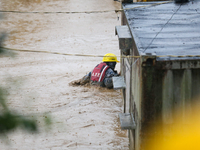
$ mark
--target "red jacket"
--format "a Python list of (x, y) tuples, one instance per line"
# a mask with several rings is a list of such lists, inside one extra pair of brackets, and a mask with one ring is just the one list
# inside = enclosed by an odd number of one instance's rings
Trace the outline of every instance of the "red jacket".
[(101, 62), (103, 63), (98, 64), (93, 70), (91, 74), (91, 80), (94, 81), (98, 82), (102, 82), (105, 76), (106, 72), (109, 67), (110, 66), (106, 65), (106, 63)]

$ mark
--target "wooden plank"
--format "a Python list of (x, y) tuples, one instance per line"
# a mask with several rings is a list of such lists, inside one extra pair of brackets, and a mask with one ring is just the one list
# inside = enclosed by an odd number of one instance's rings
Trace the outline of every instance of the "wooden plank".
[(126, 86), (126, 94), (125, 109), (125, 113), (130, 113), (130, 98), (131, 90), (130, 92), (131, 87), (130, 89), (131, 85), (131, 80), (130, 75), (131, 77), (130, 71), (131, 73), (131, 68), (127, 58), (125, 58), (125, 63), (126, 71), (125, 75), (126, 79), (125, 78), (126, 82), (125, 80)]
[(173, 75), (172, 70), (168, 70), (166, 76), (164, 77), (163, 90), (163, 107), (162, 111), (163, 123), (168, 124), (174, 123), (173, 122), (173, 94)]

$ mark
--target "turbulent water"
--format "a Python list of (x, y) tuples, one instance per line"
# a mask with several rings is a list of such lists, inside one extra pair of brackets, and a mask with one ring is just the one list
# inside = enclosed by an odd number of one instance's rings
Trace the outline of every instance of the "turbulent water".
[[(7, 87), (10, 95), (7, 102), (10, 108), (18, 113), (25, 115), (29, 115), (33, 114), (37, 116), (39, 125), (42, 125), (39, 120), (44, 117), (42, 113), (47, 112), (51, 115), (53, 122), (50, 131), (46, 132), (41, 128), (39, 134), (31, 134), (19, 130), (9, 133), (6, 142), (2, 138), (0, 148), (2, 150), (6, 149), (10, 150), (18, 149), (23, 150), (32, 149), (36, 150), (41, 149), (77, 149), (84, 150), (103, 149), (124, 150), (128, 149), (128, 140), (126, 131), (121, 131), (118, 115), (122, 110), (122, 101), (121, 92), (116, 90), (86, 86), (69, 86), (70, 82), (80, 78), (93, 69), (98, 63), (102, 61), (102, 57), (86, 57), (59, 55), (44, 53), (16, 52), (14, 57), (0, 57), (0, 78), (1, 86)], [(15, 49), (45, 51), (71, 54), (98, 55), (103, 55), (107, 53), (113, 53), (119, 56), (118, 38), (115, 35), (115, 26), (120, 25), (120, 21), (117, 14), (114, 11), (102, 13), (17, 13), (10, 12), (2, 13), (1, 26), (0, 30), (9, 34), (3, 46)], [(76, 0), (1, 0), (0, 5), (0, 10), (10, 11), (33, 12), (78, 12), (104, 10), (114, 10), (120, 8), (120, 3), (112, 0), (83, 0), (85, 1)], [(121, 66), (117, 63), (117, 71)]]

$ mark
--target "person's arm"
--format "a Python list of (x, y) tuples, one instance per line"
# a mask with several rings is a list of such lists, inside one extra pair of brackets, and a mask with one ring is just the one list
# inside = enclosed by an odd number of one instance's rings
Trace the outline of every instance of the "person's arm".
[(113, 84), (112, 77), (114, 76), (118, 76), (118, 74), (115, 70), (114, 72), (110, 67), (106, 72), (106, 73), (103, 83), (104, 81), (104, 85), (108, 88), (113, 88)]
[(90, 82), (91, 72), (90, 72), (84, 76), (81, 80), (80, 84), (83, 85)]
[(115, 69), (114, 71), (115, 75), (113, 76), (120, 76), (121, 72), (118, 73)]

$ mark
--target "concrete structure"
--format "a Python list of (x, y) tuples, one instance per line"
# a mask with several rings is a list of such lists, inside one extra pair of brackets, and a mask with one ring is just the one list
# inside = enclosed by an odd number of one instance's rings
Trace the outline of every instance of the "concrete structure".
[[(123, 119), (126, 120), (132, 120), (137, 125), (130, 127), (130, 123), (126, 128), (122, 121), (123, 129), (129, 129), (130, 150), (142, 150), (146, 142), (157, 132), (155, 127), (151, 129), (151, 134), (147, 134), (147, 130), (150, 126), (154, 126), (158, 123), (158, 119), (164, 125), (169, 125), (163, 129), (163, 135), (170, 135), (171, 127), (173, 124), (175, 110), (180, 109), (183, 113), (182, 117), (184, 122), (184, 117), (185, 109), (189, 107), (190, 108), (194, 98), (198, 96), (200, 92), (200, 25), (200, 1), (192, 1), (183, 4), (171, 2), (167, 2), (160, 4), (160, 2), (132, 3), (122, 3), (122, 8), (125, 9), (122, 15), (122, 26), (116, 26), (116, 33), (119, 38), (119, 47), (121, 51), (121, 73), (125, 80), (126, 86), (123, 90), (124, 104), (124, 112), (125, 114), (120, 117), (129, 116), (129, 119)], [(123, 56), (130, 56), (124, 59)]]

